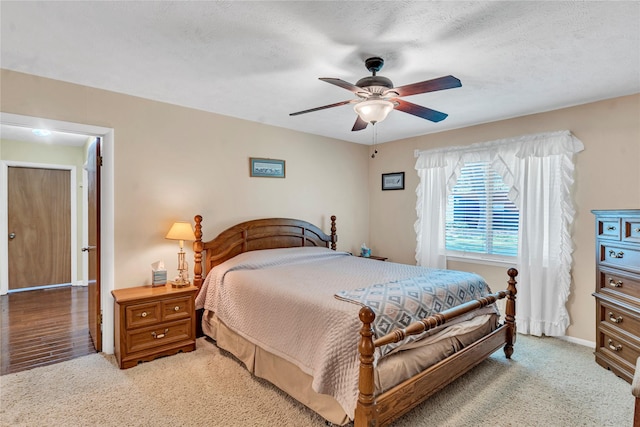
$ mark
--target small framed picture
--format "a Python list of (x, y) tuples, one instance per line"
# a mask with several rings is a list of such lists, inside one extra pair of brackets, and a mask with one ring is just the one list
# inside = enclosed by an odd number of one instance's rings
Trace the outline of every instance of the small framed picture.
[(285, 178), (285, 161), (283, 160), (259, 158), (250, 158), (250, 177), (264, 177)]
[(396, 172), (392, 173), (382, 174), (382, 190), (404, 190), (404, 172)]

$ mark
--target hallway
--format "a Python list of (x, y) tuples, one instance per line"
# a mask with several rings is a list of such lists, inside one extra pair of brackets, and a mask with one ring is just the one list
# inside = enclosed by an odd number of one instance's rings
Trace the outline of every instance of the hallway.
[(0, 375), (17, 372), (40, 366), (48, 365), (90, 354), (95, 352), (88, 330), (88, 287), (65, 287), (27, 291), (0, 296)]

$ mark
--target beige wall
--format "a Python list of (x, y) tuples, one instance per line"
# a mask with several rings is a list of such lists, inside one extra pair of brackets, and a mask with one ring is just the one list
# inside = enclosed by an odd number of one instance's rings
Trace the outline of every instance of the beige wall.
[[(114, 128), (114, 184), (115, 288), (150, 284), (150, 263), (164, 259), (171, 277), (177, 266), (178, 242), (164, 240), (164, 235), (175, 220), (191, 220), (195, 214), (203, 215), (204, 235), (211, 238), (227, 227), (243, 220), (272, 216), (301, 218), (317, 224), (329, 232), (329, 216), (336, 215), (338, 219), (339, 249), (353, 251), (368, 237), (368, 154), (365, 146), (287, 130), (173, 105), (9, 71), (1, 70), (1, 112)], [(249, 157), (266, 157), (286, 160), (286, 179), (249, 178)]]
[[(591, 294), (595, 289), (595, 255), (594, 218), (590, 211), (596, 209), (640, 208), (640, 95), (632, 95), (544, 113), (527, 116), (383, 144), (369, 170), (370, 204), (370, 236), (373, 252), (388, 256), (396, 262), (415, 263), (415, 235), (413, 226), (417, 218), (415, 208), (418, 177), (415, 171), (414, 151), (446, 146), (463, 145), (549, 131), (569, 130), (584, 143), (585, 150), (577, 155), (574, 191), (577, 212), (573, 232), (575, 248), (571, 290), (568, 305), (571, 323), (567, 332), (569, 336), (593, 342), (595, 338), (595, 303)], [(453, 262), (447, 267), (476, 272), (486, 277), (495, 289), (501, 289), (507, 278), (505, 268)], [(405, 171), (405, 191), (382, 191), (380, 189), (380, 175), (385, 172)]]
[[(534, 133), (568, 129), (584, 142), (585, 150), (577, 156), (575, 195), (577, 213), (574, 229), (575, 250), (572, 288), (568, 306), (572, 323), (567, 334), (578, 339), (593, 341), (595, 308), (593, 299), (595, 263), (592, 209), (639, 208), (640, 201), (640, 94), (570, 108), (409, 139), (380, 145), (375, 159), (371, 159), (366, 146), (310, 135), (181, 107), (13, 72), (2, 69), (0, 111), (11, 113), (114, 128), (115, 144), (115, 288), (149, 283), (149, 263), (164, 258), (170, 271), (175, 268), (177, 245), (162, 238), (173, 221), (203, 214), (205, 236), (211, 237), (237, 221), (268, 216), (301, 217), (328, 229), (328, 216), (338, 215), (339, 250), (357, 251), (362, 242), (368, 242), (375, 254), (388, 256), (393, 261), (414, 264), (415, 189), (418, 181), (414, 168), (414, 150), (453, 145), (462, 145)], [(287, 160), (287, 179), (249, 178), (248, 157), (269, 157)], [(452, 262), (448, 267), (479, 272), (496, 288), (501, 288), (506, 280), (505, 268)], [(405, 190), (381, 192), (380, 173), (406, 171)]]
[[(28, 163), (70, 166), (74, 166), (76, 173), (76, 216), (77, 220), (75, 225), (76, 229), (76, 247), (81, 248), (83, 239), (82, 230), (82, 180), (83, 176), (84, 152), (83, 147), (63, 146), (55, 146), (44, 144), (38, 144), (16, 141), (0, 140), (0, 160), (9, 161), (16, 161)], [(76, 263), (76, 280), (80, 282), (83, 278), (82, 261), (82, 254), (78, 249)]]

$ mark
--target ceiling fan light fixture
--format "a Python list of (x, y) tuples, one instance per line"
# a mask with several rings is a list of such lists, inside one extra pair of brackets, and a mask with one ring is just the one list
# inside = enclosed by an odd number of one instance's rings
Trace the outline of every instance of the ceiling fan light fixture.
[(383, 121), (394, 107), (394, 103), (390, 101), (381, 99), (368, 99), (360, 102), (354, 105), (354, 110), (363, 121), (374, 124)]
[(399, 99), (402, 97), (460, 87), (462, 86), (460, 80), (451, 75), (405, 85), (396, 88), (390, 79), (377, 75), (385, 61), (379, 57), (372, 57), (365, 60), (365, 66), (373, 74), (359, 80), (355, 85), (341, 79), (321, 77), (320, 80), (345, 89), (356, 95), (360, 99), (353, 99), (288, 114), (294, 116), (349, 104), (354, 104), (354, 109), (358, 116), (351, 130), (360, 131), (366, 128), (369, 123), (374, 124), (385, 120), (390, 111), (394, 109), (436, 123), (445, 119), (447, 114)]
[(46, 129), (32, 129), (32, 133), (37, 136), (42, 137), (50, 136), (52, 132)]

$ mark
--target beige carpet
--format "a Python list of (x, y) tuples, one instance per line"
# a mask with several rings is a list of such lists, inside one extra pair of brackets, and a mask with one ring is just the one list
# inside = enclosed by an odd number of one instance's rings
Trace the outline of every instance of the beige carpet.
[[(254, 378), (226, 353), (220, 352), (211, 341), (199, 338), (197, 351), (159, 359), (127, 370), (117, 370), (113, 357), (96, 354), (53, 365), (0, 377), (0, 422), (2, 426), (324, 426), (323, 420), (264, 381)], [(519, 336), (512, 361), (505, 359), (502, 350), (394, 424), (401, 426), (631, 426), (633, 402), (629, 384), (596, 364), (590, 349), (555, 339)]]

